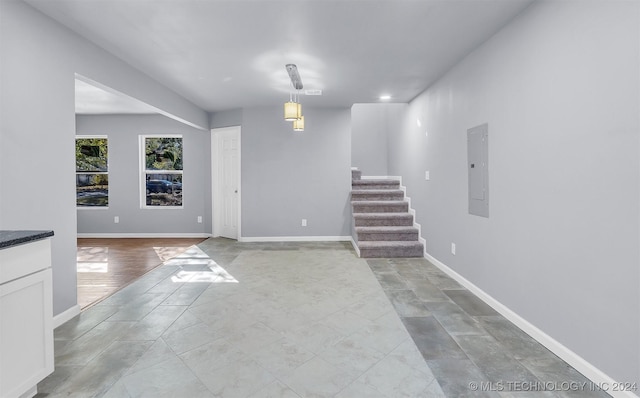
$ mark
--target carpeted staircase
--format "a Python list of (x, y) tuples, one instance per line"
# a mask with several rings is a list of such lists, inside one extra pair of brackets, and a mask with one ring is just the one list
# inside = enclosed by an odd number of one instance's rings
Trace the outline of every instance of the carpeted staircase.
[(352, 182), (351, 201), (353, 213), (356, 242), (362, 258), (423, 257), (423, 244), (418, 241), (418, 229), (413, 226), (413, 215), (409, 213), (409, 208), (398, 180), (382, 179), (361, 179), (361, 171), (352, 169)]

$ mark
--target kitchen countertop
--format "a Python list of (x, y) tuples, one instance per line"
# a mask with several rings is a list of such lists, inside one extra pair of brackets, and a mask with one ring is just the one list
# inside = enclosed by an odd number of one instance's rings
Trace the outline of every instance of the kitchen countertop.
[(50, 230), (0, 230), (0, 249), (5, 249), (14, 246), (30, 242), (39, 240), (53, 236), (54, 232)]

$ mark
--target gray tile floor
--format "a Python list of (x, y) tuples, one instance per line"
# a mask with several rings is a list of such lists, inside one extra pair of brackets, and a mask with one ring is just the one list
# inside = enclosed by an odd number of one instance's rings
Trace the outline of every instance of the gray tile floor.
[(425, 259), (374, 259), (366, 260), (447, 397), (609, 397), (606, 393), (597, 390), (591, 382), (455, 281)]
[[(518, 397), (547, 397), (607, 396), (583, 390), (574, 393), (506, 391), (510, 382), (519, 383), (513, 390), (536, 383), (548, 388), (570, 382), (588, 381), (424, 259), (365, 260), (357, 258), (348, 243), (293, 243), (243, 244), (223, 239), (210, 239), (156, 269), (55, 330), (56, 371), (39, 385), (39, 397), (334, 397), (453, 397), (476, 396)], [(469, 383), (478, 383), (478, 390), (489, 388), (502, 391), (475, 391)]]

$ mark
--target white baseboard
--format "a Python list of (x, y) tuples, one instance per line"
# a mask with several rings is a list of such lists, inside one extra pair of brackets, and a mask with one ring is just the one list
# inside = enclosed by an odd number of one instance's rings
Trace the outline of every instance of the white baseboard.
[(537, 341), (577, 370), (594, 383), (594, 385), (605, 389), (607, 393), (616, 398), (639, 398), (636, 394), (630, 391), (612, 391), (613, 386), (621, 384), (600, 370), (580, 356), (532, 324), (453, 270), (429, 254), (425, 252), (425, 258), (435, 265), (494, 309)]
[(33, 398), (38, 393), (37, 389), (37, 385), (35, 385), (25, 392), (20, 395), (19, 398)]
[(358, 258), (362, 257), (361, 256), (361, 254), (359, 248), (357, 244), (353, 238), (352, 236), (350, 240), (350, 241), (356, 253)]
[(77, 236), (79, 238), (206, 238), (211, 237), (211, 234), (205, 233), (78, 233)]
[(53, 325), (54, 329), (62, 325), (76, 316), (81, 313), (81, 309), (79, 305), (75, 305), (59, 314), (53, 317)]
[(352, 240), (350, 236), (275, 236), (273, 237), (241, 237), (237, 240), (240, 242), (307, 242), (329, 242), (348, 241)]

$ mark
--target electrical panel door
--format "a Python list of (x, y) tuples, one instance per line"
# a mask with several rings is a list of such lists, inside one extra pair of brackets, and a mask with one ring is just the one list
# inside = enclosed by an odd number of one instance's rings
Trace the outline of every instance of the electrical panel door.
[(468, 189), (469, 213), (477, 216), (489, 217), (489, 196), (488, 173), (488, 124), (484, 124), (467, 130), (467, 139), (468, 159), (467, 163), (468, 171)]

